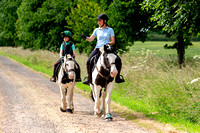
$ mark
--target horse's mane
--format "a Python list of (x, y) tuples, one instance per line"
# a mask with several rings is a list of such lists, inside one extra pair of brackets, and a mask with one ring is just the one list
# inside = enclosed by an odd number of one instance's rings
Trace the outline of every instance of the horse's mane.
[(65, 61), (70, 60), (74, 60), (72, 56), (70, 54), (66, 54), (64, 58)]
[(108, 53), (114, 53), (114, 52), (113, 48), (109, 45), (108, 44), (103, 46), (100, 48), (101, 53), (105, 52)]

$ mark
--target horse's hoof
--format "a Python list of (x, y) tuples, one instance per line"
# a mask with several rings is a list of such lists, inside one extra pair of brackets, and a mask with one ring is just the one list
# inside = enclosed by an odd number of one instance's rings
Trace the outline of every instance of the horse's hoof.
[(107, 118), (106, 121), (112, 121), (113, 118)]
[(60, 108), (61, 112), (66, 112), (66, 110), (64, 110), (61, 106)]
[(103, 111), (102, 109), (100, 113), (95, 112), (94, 115), (98, 117), (101, 117), (103, 115)]
[(113, 119), (111, 114), (110, 113), (105, 116), (106, 121), (112, 121), (112, 119)]
[(69, 113), (73, 113), (72, 109), (67, 109), (66, 112)]

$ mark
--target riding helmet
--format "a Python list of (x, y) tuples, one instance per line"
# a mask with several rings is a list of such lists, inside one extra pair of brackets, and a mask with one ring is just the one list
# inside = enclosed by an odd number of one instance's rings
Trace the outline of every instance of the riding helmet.
[(66, 30), (67, 31), (61, 32), (61, 37), (68, 37), (72, 38), (72, 33), (70, 31)]
[(108, 16), (106, 14), (102, 13), (97, 16), (97, 20), (101, 19), (106, 20), (107, 23), (108, 19)]

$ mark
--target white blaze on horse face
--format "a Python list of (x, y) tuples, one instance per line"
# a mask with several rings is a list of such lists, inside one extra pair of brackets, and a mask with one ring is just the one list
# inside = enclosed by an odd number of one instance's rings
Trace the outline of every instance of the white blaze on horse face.
[(117, 76), (118, 71), (115, 64), (111, 64), (116, 62), (115, 61), (117, 57), (115, 54), (109, 54), (107, 55), (108, 59), (109, 62), (111, 66), (110, 74), (112, 78), (113, 76), (113, 78)]
[(73, 60), (68, 60), (66, 63), (66, 65), (68, 72), (68, 78), (72, 80), (73, 78), (74, 80), (74, 71), (69, 71), (70, 70), (74, 70), (75, 68), (74, 67), (75, 65)]

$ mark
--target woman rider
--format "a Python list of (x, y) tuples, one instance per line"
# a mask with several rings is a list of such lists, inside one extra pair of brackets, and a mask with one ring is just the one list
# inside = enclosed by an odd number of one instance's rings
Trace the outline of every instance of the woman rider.
[[(115, 43), (115, 37), (113, 29), (109, 27), (108, 26), (107, 21), (108, 23), (108, 18), (106, 14), (102, 13), (103, 14), (99, 14), (97, 17), (99, 28), (96, 28), (93, 33), (90, 37), (88, 37), (83, 34), (80, 36), (90, 42), (93, 41), (97, 36), (97, 43), (95, 48), (90, 55), (88, 59), (86, 64), (87, 68), (87, 72), (88, 76), (87, 80), (83, 81), (83, 85), (84, 84), (90, 85), (89, 84), (91, 80), (90, 63), (91, 58), (99, 52), (99, 48), (107, 44), (112, 45), (116, 44)], [(120, 57), (117, 55), (116, 55), (117, 57), (116, 62), (119, 62), (116, 64), (121, 64), (117, 66), (116, 66), (118, 70), (118, 73), (115, 80), (116, 83), (120, 83), (124, 82), (123, 76), (120, 75), (121, 67), (122, 65)]]

